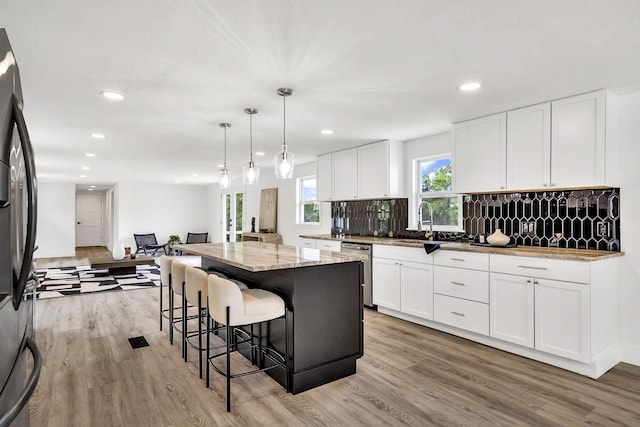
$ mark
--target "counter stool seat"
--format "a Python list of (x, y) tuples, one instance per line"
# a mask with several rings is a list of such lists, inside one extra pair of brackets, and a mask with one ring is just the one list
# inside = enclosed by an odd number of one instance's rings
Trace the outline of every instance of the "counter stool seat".
[[(235, 283), (230, 280), (210, 275), (208, 281), (208, 313), (211, 319), (218, 323), (226, 326), (226, 352), (211, 356), (209, 343), (207, 343), (207, 356), (206, 387), (210, 386), (210, 379), (209, 368), (211, 367), (226, 378), (226, 410), (230, 413), (230, 380), (237, 377), (244, 376), (276, 368), (281, 368), (285, 370), (286, 384), (285, 389), (289, 391), (288, 350), (288, 339), (287, 312), (284, 300), (279, 296), (271, 292), (260, 289), (240, 289)], [(232, 375), (230, 355), (232, 351), (237, 351), (239, 344), (233, 339), (237, 333), (246, 334), (239, 326), (251, 326), (252, 332), (249, 339), (242, 342), (249, 342), (253, 360), (254, 350), (258, 351), (259, 368), (257, 369)], [(262, 345), (262, 336), (261, 331), (258, 338), (258, 344), (254, 344), (253, 325), (280, 318), (284, 320), (285, 340), (285, 354), (278, 353), (275, 349)], [(226, 366), (224, 370), (218, 367), (213, 362), (214, 358), (226, 355)], [(274, 363), (270, 366), (263, 367), (262, 361), (264, 356)], [(207, 324), (207, 332), (210, 332), (210, 320)], [(263, 329), (258, 325), (259, 332)], [(207, 342), (210, 334), (207, 333)]]

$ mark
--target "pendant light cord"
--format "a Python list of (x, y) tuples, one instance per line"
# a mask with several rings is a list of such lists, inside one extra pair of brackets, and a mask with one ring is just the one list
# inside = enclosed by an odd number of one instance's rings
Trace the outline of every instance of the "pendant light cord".
[(224, 129), (224, 167), (226, 170), (227, 162), (227, 126), (225, 126)]
[(286, 143), (286, 96), (283, 96), (283, 143), (284, 151), (286, 151), (287, 144)]
[(253, 153), (252, 132), (252, 118), (253, 114), (250, 114), (250, 161), (251, 165), (253, 163), (253, 159), (252, 158)]

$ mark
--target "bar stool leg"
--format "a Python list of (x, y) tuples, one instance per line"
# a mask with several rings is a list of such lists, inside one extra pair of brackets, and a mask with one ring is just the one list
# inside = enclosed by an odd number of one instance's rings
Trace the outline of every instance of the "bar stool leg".
[(184, 281), (182, 284), (182, 346), (183, 360), (187, 363), (187, 353), (186, 342), (187, 320), (187, 313), (186, 288)]
[(289, 372), (288, 368), (289, 364), (289, 334), (288, 327), (289, 329), (288, 320), (288, 310), (285, 306), (285, 315), (284, 319), (285, 323), (285, 356), (284, 354), (285, 360), (285, 382), (287, 394), (289, 391)]
[(172, 346), (174, 342), (174, 295), (173, 288), (171, 282), (169, 284), (169, 323), (170, 321), (169, 327), (170, 325), (169, 334), (169, 339)]
[(226, 411), (230, 413), (230, 382), (231, 378), (230, 361), (230, 343), (232, 335), (231, 331), (232, 329), (230, 325), (230, 308), (228, 305), (226, 308), (226, 333), (227, 337), (226, 346)]
[(198, 342), (199, 364), (199, 378), (202, 379), (203, 377), (202, 354), (202, 310), (201, 291), (198, 291)]
[(159, 313), (160, 331), (164, 330), (163, 329), (163, 323), (162, 319), (163, 315), (162, 316), (163, 306), (163, 283), (161, 279), (159, 287), (160, 291), (159, 304)]
[(210, 342), (211, 324), (211, 320), (209, 315), (207, 312), (207, 323), (206, 352), (206, 387), (209, 388), (210, 382), (210, 368), (209, 364), (210, 352)]

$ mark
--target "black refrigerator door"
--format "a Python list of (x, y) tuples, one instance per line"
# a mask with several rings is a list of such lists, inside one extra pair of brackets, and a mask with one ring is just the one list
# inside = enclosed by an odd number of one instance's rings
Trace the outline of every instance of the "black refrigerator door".
[(16, 310), (20, 304), (26, 285), (30, 275), (36, 234), (37, 208), (37, 190), (33, 152), (24, 118), (17, 98), (13, 96), (12, 103), (13, 133), (11, 140), (9, 159), (10, 172), (11, 248), (13, 287), (13, 303)]

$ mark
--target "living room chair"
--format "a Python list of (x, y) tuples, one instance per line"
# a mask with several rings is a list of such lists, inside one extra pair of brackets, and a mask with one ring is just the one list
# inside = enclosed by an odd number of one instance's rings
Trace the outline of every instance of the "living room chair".
[(142, 252), (146, 255), (154, 256), (161, 250), (163, 254), (167, 255), (167, 243), (162, 244), (158, 244), (157, 237), (156, 239), (155, 233), (143, 234), (134, 234), (134, 238), (137, 246), (136, 250), (136, 254)]
[[(208, 239), (208, 232), (198, 233), (194, 233), (188, 232), (185, 244), (203, 243), (207, 243)], [(178, 250), (176, 253), (177, 255), (182, 256), (183, 252)]]

